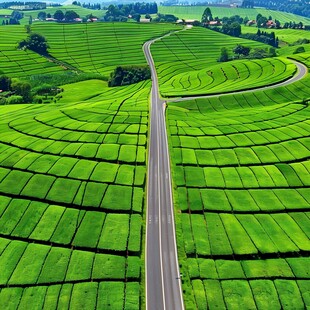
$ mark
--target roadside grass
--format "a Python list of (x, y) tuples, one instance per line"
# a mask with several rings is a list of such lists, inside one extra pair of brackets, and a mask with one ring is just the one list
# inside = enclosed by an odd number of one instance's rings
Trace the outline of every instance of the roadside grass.
[[(308, 122), (310, 93), (308, 88), (309, 76), (302, 80), (286, 87), (249, 93), (170, 103), (167, 112), (167, 121), (171, 154), (174, 195), (177, 202), (176, 219), (179, 252), (182, 260), (183, 290), (186, 308), (201, 309), (217, 307), (222, 308), (286, 308), (295, 307), (304, 308), (308, 303), (305, 288), (309, 280), (309, 272), (306, 267), (309, 263), (308, 253), (310, 248), (309, 235), (309, 170), (309, 126)], [(294, 55), (294, 58), (309, 65), (309, 54)]]

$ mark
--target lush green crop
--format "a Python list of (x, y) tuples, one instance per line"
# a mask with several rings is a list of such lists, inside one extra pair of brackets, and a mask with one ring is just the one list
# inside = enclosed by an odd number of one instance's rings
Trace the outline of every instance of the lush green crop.
[[(215, 307), (232, 309), (243, 308), (289, 308), (296, 304), (301, 310), (309, 303), (304, 289), (309, 280), (309, 259), (307, 254), (310, 248), (309, 235), (309, 206), (310, 202), (309, 189), (309, 110), (308, 101), (310, 96), (308, 76), (302, 80), (289, 86), (271, 90), (170, 103), (167, 111), (176, 199), (180, 213), (178, 217), (178, 230), (181, 237), (179, 241), (183, 273), (190, 283), (186, 286), (185, 301), (187, 307), (202, 309)], [(301, 54), (294, 57), (308, 65), (309, 54)]]
[[(305, 24), (309, 24), (310, 22), (309, 18), (307, 18), (293, 14), (260, 8), (249, 9), (241, 8), (217, 7), (211, 6), (211, 10), (213, 17), (218, 17), (220, 18), (233, 16), (238, 15), (244, 18), (247, 17), (250, 19), (256, 19), (257, 14), (259, 13), (268, 18), (270, 15), (274, 20), (276, 19), (283, 23), (293, 21), (297, 23), (302, 22)], [(159, 6), (159, 12), (163, 14), (172, 14), (176, 15), (179, 19), (196, 19), (200, 21), (206, 6)]]
[(142, 44), (150, 38), (159, 36), (169, 31), (176, 29), (181, 29), (177, 26), (168, 24), (157, 25), (153, 24), (120, 23), (66, 24), (41, 24), (32, 25), (33, 31), (38, 32), (45, 36), (50, 46), (49, 52), (54, 57), (80, 70), (87, 72), (99, 73), (108, 76), (114, 70), (116, 66), (141, 65), (147, 64), (142, 50)]
[[(58, 105), (22, 106), (18, 109), (2, 106), (0, 150), (0, 248), (0, 288), (13, 285), (14, 289), (1, 289), (1, 307), (13, 306), (17, 299), (22, 308), (28, 306), (64, 307), (69, 301), (72, 307), (110, 307), (114, 309), (140, 309), (142, 220), (144, 203), (144, 191), (146, 174), (145, 155), (148, 120), (148, 106), (147, 101), (151, 83), (145, 82), (130, 86), (109, 89), (104, 81), (86, 81), (66, 86), (64, 96)], [(82, 93), (81, 89), (93, 90), (93, 82), (97, 88), (97, 96), (89, 99), (87, 92)], [(78, 90), (79, 94), (67, 95)], [(13, 295), (16, 300), (10, 300)]]
[(258, 42), (241, 39), (228, 36), (203, 28), (194, 28), (184, 31), (178, 32), (155, 43), (152, 48), (157, 69), (160, 85), (160, 91), (163, 96), (185, 96), (198, 95), (212, 93), (220, 93), (243, 89), (249, 89), (276, 83), (282, 80), (286, 80), (294, 74), (296, 70), (295, 66), (289, 61), (283, 58), (270, 58), (262, 60), (237, 60), (224, 63), (218, 63), (217, 61), (220, 55), (223, 42), (225, 40), (225, 46), (231, 54), (233, 49), (237, 44), (241, 44), (250, 47), (254, 49), (258, 48), (268, 50), (267, 46)]
[(21, 40), (26, 38), (27, 34), (23, 26), (9, 25), (11, 26), (6, 26), (0, 27), (0, 38), (1, 36), (0, 47), (1, 52), (0, 55), (0, 70), (12, 77), (20, 77), (44, 73), (51, 73), (60, 72), (64, 70), (59, 66), (54, 63), (49, 61), (35, 53), (29, 50), (22, 51), (17, 49), (18, 44)]

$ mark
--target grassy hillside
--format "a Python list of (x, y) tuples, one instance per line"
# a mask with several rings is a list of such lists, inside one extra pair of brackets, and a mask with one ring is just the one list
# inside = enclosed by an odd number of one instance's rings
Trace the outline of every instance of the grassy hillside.
[[(310, 100), (309, 77), (288, 87), (252, 93), (174, 103), (169, 103), (167, 115), (175, 192), (179, 255), (183, 276), (183, 286), (186, 308), (193, 309), (217, 308), (222, 309), (256, 309), (288, 309), (292, 308), (305, 309), (309, 303), (307, 292), (309, 283), (309, 259), (308, 254), (310, 249), (309, 234), (310, 216), (309, 177), (309, 105), (304, 100)], [(309, 53), (297, 57), (309, 65)]]
[[(238, 15), (242, 17), (247, 17), (254, 20), (259, 13), (268, 18), (270, 15), (274, 19), (276, 19), (283, 23), (291, 21), (300, 22), (300, 21), (306, 24), (310, 24), (310, 19), (300, 16), (289, 13), (268, 10), (260, 8), (252, 9), (236, 8), (214, 7), (212, 5), (211, 10), (213, 17), (217, 17), (221, 18), (226, 16), (227, 17), (235, 15)], [(159, 6), (159, 12), (163, 14), (173, 14), (180, 18), (189, 19), (194, 19), (201, 20), (201, 17), (206, 6)]]

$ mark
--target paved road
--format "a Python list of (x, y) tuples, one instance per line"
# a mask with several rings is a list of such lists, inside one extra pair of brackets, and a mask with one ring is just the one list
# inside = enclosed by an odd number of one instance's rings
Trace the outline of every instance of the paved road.
[[(161, 38), (145, 42), (143, 49), (152, 73), (151, 114), (150, 141), (148, 163), (148, 178), (147, 211), (146, 246), (146, 306), (147, 310), (183, 310), (184, 308), (178, 262), (175, 233), (170, 171), (169, 155), (166, 130), (165, 117), (165, 101), (160, 99), (158, 81), (155, 67), (150, 50), (151, 43)], [(295, 76), (288, 80), (277, 84), (256, 89), (257, 90), (241, 91), (244, 93), (287, 85), (301, 79), (306, 75), (308, 71), (307, 67), (300, 63), (293, 61), (297, 67), (297, 72)], [(220, 95), (212, 95), (178, 98), (171, 99), (171, 101), (181, 101), (190, 99), (214, 97)], [(229, 95), (238, 93), (240, 92), (232, 92), (222, 95)]]
[(180, 310), (184, 309), (180, 279), (175, 235), (174, 218), (170, 172), (170, 167), (167, 138), (165, 119), (165, 108), (164, 101), (160, 99), (158, 87), (158, 82), (154, 64), (150, 51), (150, 46), (153, 41), (149, 41), (144, 45), (143, 49), (152, 72), (152, 78), (153, 82), (151, 96), (152, 97), (150, 139), (148, 166), (147, 226), (146, 239), (146, 308), (149, 310)]

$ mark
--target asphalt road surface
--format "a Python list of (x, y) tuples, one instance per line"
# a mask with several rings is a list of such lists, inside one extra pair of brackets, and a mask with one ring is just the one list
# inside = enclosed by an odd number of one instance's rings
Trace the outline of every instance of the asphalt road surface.
[(147, 223), (146, 242), (146, 308), (149, 310), (180, 310), (184, 309), (181, 286), (176, 245), (174, 218), (170, 172), (170, 167), (165, 118), (165, 105), (163, 100), (159, 98), (158, 82), (154, 64), (150, 51), (150, 46), (153, 41), (146, 42), (143, 48), (152, 73), (152, 78), (153, 82), (151, 96), (152, 101), (151, 110), (150, 144), (149, 148), (148, 169)]
[[(150, 45), (161, 38), (149, 41), (144, 44), (143, 50), (151, 70), (152, 76), (151, 109), (150, 138), (148, 165), (147, 209), (146, 246), (146, 257), (145, 261), (146, 271), (146, 306), (147, 310), (184, 310), (184, 305), (182, 296), (181, 281), (181, 277), (179, 271), (176, 242), (174, 220), (168, 145), (165, 120), (165, 101), (160, 98), (159, 91), (158, 81), (154, 63), (150, 50)], [(308, 72), (307, 67), (300, 63), (292, 61), (297, 67), (297, 73), (291, 78), (286, 81), (280, 83), (251, 90), (242, 91), (243, 93), (283, 86), (293, 83), (303, 78)], [(190, 99), (207, 98), (219, 96), (219, 94), (214, 95), (207, 95), (169, 99), (172, 101), (182, 101)], [(229, 95), (241, 92), (230, 92), (222, 95)]]

